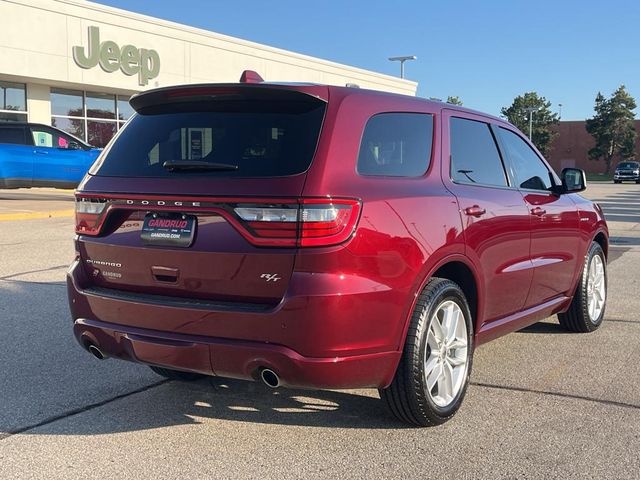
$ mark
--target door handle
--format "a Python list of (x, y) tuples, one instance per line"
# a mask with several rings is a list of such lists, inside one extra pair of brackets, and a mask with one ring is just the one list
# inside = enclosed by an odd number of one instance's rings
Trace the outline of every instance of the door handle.
[(42, 155), (46, 155), (49, 153), (46, 151), (35, 150), (34, 153), (37, 154)]
[(469, 216), (478, 217), (482, 216), (486, 213), (486, 209), (483, 208), (477, 205), (473, 205), (475, 206), (468, 207), (464, 209), (464, 213)]
[(546, 210), (540, 207), (533, 207), (535, 208), (531, 209), (531, 214), (537, 216), (541, 216), (545, 214), (546, 214)]

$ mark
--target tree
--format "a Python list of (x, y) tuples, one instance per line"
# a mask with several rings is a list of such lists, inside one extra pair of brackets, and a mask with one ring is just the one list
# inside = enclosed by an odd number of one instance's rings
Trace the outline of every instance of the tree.
[(533, 143), (543, 155), (547, 156), (551, 144), (557, 133), (552, 130), (551, 126), (558, 123), (559, 119), (557, 114), (551, 111), (551, 102), (547, 101), (545, 97), (538, 96), (536, 92), (532, 91), (516, 97), (510, 107), (502, 107), (501, 113), (507, 120), (523, 132), (529, 135), (530, 127), (530, 117), (529, 109), (533, 109), (531, 121), (531, 139)]
[(599, 91), (596, 97), (594, 106), (595, 114), (593, 118), (586, 120), (586, 131), (594, 137), (596, 144), (588, 153), (589, 159), (597, 161), (601, 159), (605, 159), (605, 174), (610, 172), (612, 161), (617, 157), (621, 160), (632, 159), (635, 155), (635, 142), (637, 134), (635, 128), (633, 111), (636, 107), (636, 103), (633, 97), (626, 91), (625, 86), (621, 85), (608, 100)]
[(462, 100), (457, 96), (448, 96), (447, 101), (447, 103), (451, 104), (456, 105), (462, 106), (463, 104)]

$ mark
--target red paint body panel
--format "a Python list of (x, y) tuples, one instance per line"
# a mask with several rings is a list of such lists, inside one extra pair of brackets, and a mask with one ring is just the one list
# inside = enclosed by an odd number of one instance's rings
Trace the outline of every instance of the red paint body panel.
[[(106, 215), (100, 236), (79, 235), (76, 241), (77, 259), (69, 270), (67, 284), (75, 334), (81, 344), (96, 343), (109, 356), (170, 368), (245, 379), (256, 378), (258, 369), (267, 367), (277, 371), (284, 385), (321, 388), (386, 387), (391, 382), (400, 358), (414, 301), (431, 276), (453, 261), (469, 269), (477, 294), (474, 314), (477, 345), (568, 308), (588, 245), (599, 232), (607, 239), (606, 225), (600, 209), (578, 195), (533, 194), (513, 188), (499, 189), (453, 183), (449, 176), (449, 145), (448, 122), (452, 107), (421, 99), (364, 90), (321, 86), (277, 86), (254, 84), (250, 88), (298, 89), (328, 102), (314, 161), (306, 172), (286, 178), (119, 178), (88, 175), (77, 190), (80, 197), (150, 200), (149, 206), (114, 206)], [(266, 247), (254, 243), (239, 221), (223, 207), (166, 208), (152, 202), (199, 199), (220, 202), (295, 202), (317, 197), (353, 199), (359, 207), (357, 222), (349, 239), (338, 245), (322, 247)], [(385, 112), (409, 112), (433, 114), (433, 144), (429, 168), (424, 176), (413, 178), (360, 176), (355, 169), (364, 126), (373, 115)], [(145, 246), (139, 237), (145, 212), (171, 210), (198, 216), (198, 231), (190, 248)], [(513, 128), (501, 120), (464, 109), (455, 109), (456, 115)], [(467, 216), (464, 209), (477, 206), (486, 212)], [(546, 208), (543, 216), (532, 216), (531, 208)], [(276, 274), (278, 281), (265, 281), (262, 274)]]

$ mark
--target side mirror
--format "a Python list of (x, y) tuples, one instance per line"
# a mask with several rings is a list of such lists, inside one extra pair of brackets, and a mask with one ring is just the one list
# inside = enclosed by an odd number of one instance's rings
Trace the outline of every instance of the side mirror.
[(67, 149), (72, 150), (80, 150), (81, 148), (81, 146), (76, 142), (69, 142)]
[(561, 175), (563, 193), (575, 193), (584, 191), (586, 188), (586, 176), (585, 172), (581, 169), (573, 168), (564, 168)]

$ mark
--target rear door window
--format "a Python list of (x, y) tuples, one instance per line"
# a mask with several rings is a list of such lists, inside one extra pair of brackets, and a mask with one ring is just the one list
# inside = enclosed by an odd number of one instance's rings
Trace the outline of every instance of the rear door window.
[[(149, 177), (194, 176), (272, 177), (295, 175), (306, 171), (311, 164), (319, 137), (324, 114), (325, 104), (281, 101), (262, 104), (250, 102), (220, 102), (208, 104), (187, 104), (156, 109), (151, 113), (136, 114), (129, 122), (109, 149), (94, 173), (103, 176)], [(195, 167), (187, 168), (192, 162), (228, 166), (219, 170)], [(168, 168), (169, 162), (178, 168)]]
[(515, 180), (516, 184), (519, 188), (530, 190), (550, 190), (552, 186), (551, 175), (549, 170), (540, 158), (528, 144), (520, 136), (509, 130), (500, 127), (498, 130), (503, 144), (506, 150)]
[(415, 177), (423, 175), (428, 169), (431, 155), (433, 134), (433, 116), (429, 114), (411, 113), (384, 113), (373, 116), (366, 124), (361, 142), (357, 164), (357, 171), (360, 175), (371, 176), (384, 176)]
[(454, 182), (461, 183), (504, 187), (508, 185), (507, 179), (501, 157), (492, 132), (488, 123), (467, 119), (452, 117), (450, 121), (451, 177)]
[(0, 144), (9, 144), (26, 145), (25, 129), (22, 127), (8, 127), (0, 125)]

